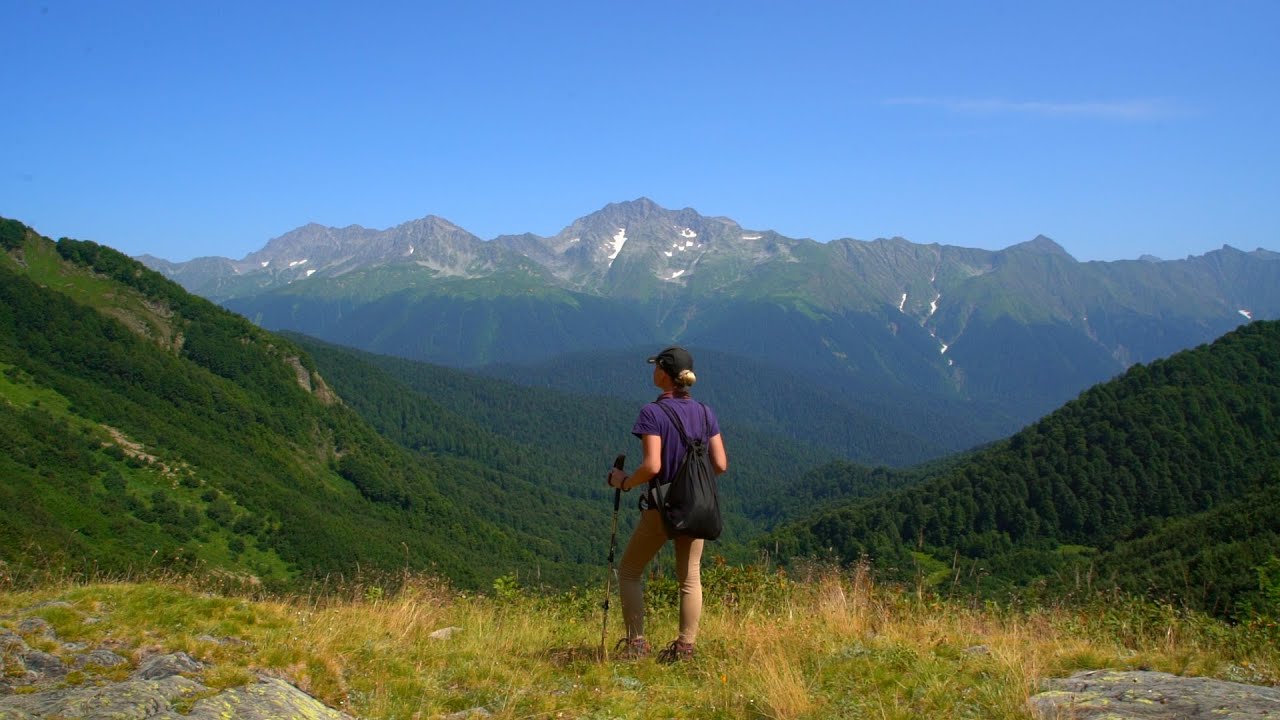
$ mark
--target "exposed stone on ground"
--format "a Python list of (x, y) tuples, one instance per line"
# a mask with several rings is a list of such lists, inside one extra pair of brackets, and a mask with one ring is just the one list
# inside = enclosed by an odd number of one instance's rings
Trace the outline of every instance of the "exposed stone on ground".
[(19, 659), (25, 670), (29, 673), (33, 673), (39, 679), (59, 679), (67, 674), (67, 668), (61, 659), (54, 655), (40, 651), (30, 651), (21, 655)]
[(108, 668), (114, 667), (128, 663), (128, 660), (109, 650), (101, 649), (97, 649), (87, 653), (76, 657), (74, 661), (75, 667), (82, 669), (86, 667), (93, 666)]
[(212, 697), (199, 700), (186, 717), (190, 720), (219, 720), (230, 717), (240, 720), (275, 720), (279, 718), (303, 718), (319, 720), (339, 720), (351, 717), (324, 705), (292, 685), (280, 679), (263, 677), (253, 684), (224, 691)]
[(1197, 677), (1182, 677), (1160, 672), (1095, 670), (1078, 673), (1068, 678), (1051, 680), (1044, 684), (1044, 691), (1030, 698), (1028, 704), (1034, 716), (1042, 720), (1214, 720), (1228, 717), (1237, 720), (1259, 720), (1265, 718), (1280, 718), (1280, 689)]
[(28, 609), (33, 610), (48, 608), (57, 608), (70, 609), (74, 607), (70, 602), (56, 600), (54, 601), (48, 601), (39, 603)]
[(17, 628), (18, 633), (29, 636), (36, 635), (50, 639), (56, 639), (56, 633), (53, 627), (46, 621), (41, 618), (27, 618), (18, 623)]
[(171, 702), (207, 690), (202, 685), (183, 677), (176, 676), (158, 680), (136, 680), (100, 685), (84, 685), (28, 694), (0, 697), (0, 720), (15, 718), (109, 718), (122, 720), (179, 717), (171, 714)]
[(5, 654), (12, 652), (24, 652), (29, 649), (24, 640), (18, 635), (8, 630), (0, 629), (0, 653)]
[[(208, 666), (184, 652), (151, 655), (142, 661), (127, 680), (114, 683), (100, 671), (128, 665), (130, 661), (114, 651), (128, 652), (125, 644), (106, 640), (95, 648), (79, 642), (57, 644), (56, 654), (33, 649), (23, 637), (57, 641), (53, 626), (39, 617), (28, 617), (11, 626), (15, 631), (0, 627), (0, 720), (24, 720), (78, 718), (101, 720), (220, 720), (227, 717), (248, 720), (275, 720), (279, 718), (298, 718), (320, 720), (354, 720), (350, 716), (330, 708), (282, 679), (261, 677), (256, 683), (216, 692), (187, 675), (197, 675)], [(70, 664), (80, 671), (74, 676), (76, 685), (66, 686)], [(71, 604), (54, 601), (39, 607), (74, 608)], [(244, 643), (232, 638), (225, 643)], [(37, 609), (30, 608), (16, 617)]]
[(458, 627), (445, 627), (429, 634), (430, 639), (443, 640), (447, 640), (453, 637), (454, 634), (462, 631), (462, 628)]
[(171, 653), (173, 654), (154, 655), (143, 661), (131, 677), (135, 679), (154, 680), (183, 673), (194, 673), (203, 669), (204, 665), (184, 652)]
[(211, 643), (226, 646), (246, 646), (248, 643), (239, 638), (233, 637), (225, 637), (219, 638), (206, 634), (195, 637), (196, 641)]

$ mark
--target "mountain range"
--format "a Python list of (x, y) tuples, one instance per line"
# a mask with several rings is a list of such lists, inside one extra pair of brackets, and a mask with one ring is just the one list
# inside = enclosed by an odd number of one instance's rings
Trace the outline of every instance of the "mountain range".
[(762, 369), (755, 380), (784, 389), (798, 380), (883, 421), (889, 432), (910, 435), (920, 451), (908, 457), (848, 454), (859, 461), (907, 464), (1003, 437), (1099, 382), (1129, 368), (1211, 340), (1252, 319), (1280, 318), (1280, 253), (1223, 249), (1180, 260), (1079, 262), (1045, 236), (998, 251), (912, 243), (904, 239), (811, 241), (744, 227), (728, 218), (703, 216), (691, 209), (669, 210), (643, 198), (609, 206), (572, 222), (555, 236), (509, 235), (484, 240), (434, 215), (383, 230), (308, 225), (276, 238), (241, 260), (202, 258), (179, 264), (145, 256), (138, 259), (188, 288), (270, 329), (291, 330), (364, 350), (459, 367), (475, 367), (533, 384), (564, 383), (565, 356), (577, 359), (573, 381), (599, 387), (616, 368), (597, 370), (594, 354), (625, 349), (639, 354), (673, 341), (733, 358)]
[[(608, 505), (600, 474), (613, 455), (637, 445), (625, 428), (651, 390), (635, 380), (626, 351), (557, 357), (599, 361), (607, 385), (627, 399), (591, 396), (592, 382), (537, 388), (459, 370), (340, 347), (300, 335), (271, 333), (185, 290), (109, 247), (64, 238), (54, 243), (17, 222), (0, 219), (0, 507), (0, 569), (6, 577), (178, 570), (292, 587), (354, 573), (383, 584), (408, 571), (427, 570), (467, 589), (517, 580), (558, 585), (598, 580)], [(786, 397), (749, 380), (768, 371), (713, 351), (699, 353), (726, 383), (698, 390), (718, 407), (733, 462), (721, 485), (728, 531), (714, 552), (736, 562), (762, 551), (781, 562), (813, 555), (850, 563), (869, 556), (882, 576), (986, 595), (1088, 592), (1118, 588), (1241, 619), (1274, 605), (1276, 556), (1280, 549), (1280, 425), (1280, 322), (1254, 321), (1208, 344), (1129, 369), (1115, 380), (1100, 384), (1007, 439), (903, 471), (836, 460), (842, 430), (867, 446), (910, 451), (909, 437), (874, 434), (872, 419), (798, 381), (793, 399), (810, 414), (808, 442), (786, 436), (782, 428), (804, 424)], [(583, 379), (572, 363), (555, 374), (561, 384)], [(510, 366), (501, 372), (542, 374), (540, 366)]]

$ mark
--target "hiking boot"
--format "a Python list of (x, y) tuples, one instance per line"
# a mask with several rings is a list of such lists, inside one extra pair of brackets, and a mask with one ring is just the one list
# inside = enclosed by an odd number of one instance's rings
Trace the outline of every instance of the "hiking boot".
[(658, 655), (659, 662), (666, 663), (674, 663), (680, 661), (692, 660), (695, 654), (695, 644), (683, 642), (677, 639), (664, 648)]
[(623, 660), (634, 660), (644, 658), (651, 654), (651, 645), (644, 637), (637, 638), (621, 638), (615, 646), (614, 655), (616, 659)]

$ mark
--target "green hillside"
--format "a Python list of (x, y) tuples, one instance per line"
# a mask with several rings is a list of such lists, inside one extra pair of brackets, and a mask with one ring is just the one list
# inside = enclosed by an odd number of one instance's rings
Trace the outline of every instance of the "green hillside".
[(946, 468), (910, 488), (829, 509), (811, 519), (779, 530), (769, 541), (791, 556), (830, 553), (847, 562), (868, 554), (883, 568), (906, 574), (937, 569), (938, 560), (953, 568), (952, 581), (991, 593), (1035, 581), (1082, 577), (1157, 594), (1230, 615), (1259, 583), (1255, 569), (1280, 552), (1280, 507), (1274, 501), (1280, 466), (1280, 322), (1255, 322), (1203, 346), (1145, 366), (1136, 366), (1116, 381), (1097, 386), (1013, 437)]
[[(629, 453), (633, 465), (640, 446), (629, 430), (640, 405), (651, 400), (657, 391), (638, 382), (622, 387), (633, 399), (579, 394), (544, 388), (534, 388), (438, 366), (337, 347), (305, 336), (289, 336), (307, 350), (325, 376), (357, 412), (386, 437), (414, 451), (431, 455), (448, 455), (473, 460), (507, 476), (513, 487), (504, 488), (503, 506), (517, 508), (527, 522), (546, 526), (545, 514), (528, 510), (554, 502), (565, 503), (555, 512), (558, 522), (576, 528), (590, 542), (608, 522), (608, 492), (600, 485), (601, 472), (619, 451)], [(754, 426), (721, 411), (723, 432), (731, 455), (731, 470), (720, 483), (729, 528), (715, 552), (734, 554), (732, 545), (746, 541), (778, 517), (778, 508), (760, 499), (778, 496), (806, 471), (839, 455)], [(634, 375), (648, 375), (637, 355), (631, 355)], [(521, 477), (534, 479), (534, 485), (515, 487)], [(582, 543), (582, 539), (566, 538), (564, 544)], [(629, 508), (635, 505), (634, 494), (626, 499)]]
[(533, 521), (502, 502), (512, 478), (487, 464), (461, 457), (424, 457), (385, 439), (331, 391), (301, 347), (187, 292), (112, 249), (67, 238), (54, 243), (12, 220), (0, 222), (0, 452), (0, 560), (13, 566), (58, 564), (73, 569), (211, 568), (285, 584), (333, 573), (432, 569), (465, 586), (486, 585), (499, 575), (535, 570), (550, 581), (578, 578), (599, 563), (577, 528), (557, 520), (563, 513), (553, 504)]
[[(818, 375), (792, 366), (772, 364), (756, 358), (708, 349), (700, 345), (689, 345), (696, 358), (699, 377), (694, 394), (712, 404), (725, 417), (738, 424), (822, 449), (829, 459), (842, 458), (866, 465), (908, 466), (966, 449), (998, 435), (1006, 435), (1017, 429), (1012, 420), (993, 410), (983, 420), (963, 421), (977, 409), (963, 402), (923, 398), (913, 394), (895, 395), (895, 388), (867, 388), (846, 374)], [(499, 365), (480, 368), (480, 372), (526, 385), (588, 395), (646, 399), (652, 394), (648, 373), (641, 360), (657, 350), (654, 345), (625, 349), (567, 353), (551, 362), (519, 365)], [(792, 468), (787, 477), (795, 479), (804, 468)], [(822, 461), (816, 457), (806, 467)]]

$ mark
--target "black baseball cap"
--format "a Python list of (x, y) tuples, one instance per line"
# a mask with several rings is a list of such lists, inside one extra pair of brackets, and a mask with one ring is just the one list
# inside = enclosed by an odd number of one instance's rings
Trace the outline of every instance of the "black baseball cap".
[(663, 350), (656, 355), (649, 358), (646, 362), (656, 364), (664, 370), (670, 377), (675, 378), (684, 370), (694, 370), (694, 365), (692, 355), (682, 347), (672, 346)]

